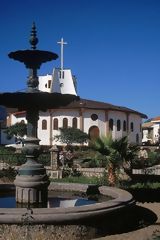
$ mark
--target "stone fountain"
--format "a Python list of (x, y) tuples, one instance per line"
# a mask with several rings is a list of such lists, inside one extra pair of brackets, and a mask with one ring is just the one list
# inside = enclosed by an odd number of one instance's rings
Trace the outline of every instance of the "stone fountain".
[(39, 81), (38, 82), (37, 69), (40, 69), (41, 64), (58, 58), (57, 54), (47, 51), (37, 50), (36, 46), (38, 42), (38, 39), (36, 35), (36, 28), (33, 22), (30, 39), (31, 50), (21, 50), (14, 52), (9, 53), (9, 57), (13, 59), (21, 62), (25, 64), (26, 68), (29, 69), (29, 74), (27, 84), (28, 87), (25, 93), (5, 93), (0, 95), (0, 103), (8, 107), (14, 107), (20, 110), (26, 110), (27, 128), (27, 137), (25, 140), (25, 145), (22, 152), (26, 155), (27, 162), (19, 168), (18, 173), (15, 180), (16, 192), (16, 201), (19, 203), (33, 204), (36, 203), (45, 204), (47, 201), (47, 197), (49, 181), (45, 168), (42, 164), (37, 163), (37, 159), (41, 151), (39, 143), (40, 140), (37, 137), (37, 125), (39, 117), (39, 110), (46, 110), (50, 107), (54, 108), (61, 105), (65, 105), (77, 98), (76, 96), (70, 95), (65, 95), (53, 93), (40, 93), (38, 89)]
[[(95, 203), (91, 205), (75, 206), (76, 205), (51, 208), (47, 208), (48, 190), (55, 192), (61, 190), (61, 192), (70, 191), (78, 191), (78, 193), (85, 195), (94, 186), (82, 184), (50, 184), (46, 171), (43, 165), (38, 163), (37, 160), (41, 150), (39, 143), (40, 141), (37, 137), (37, 124), (39, 117), (39, 111), (44, 111), (50, 108), (55, 108), (66, 105), (73, 101), (79, 100), (79, 97), (67, 94), (38, 92), (38, 83), (37, 71), (40, 67), (42, 63), (57, 59), (57, 54), (51, 52), (38, 50), (36, 48), (38, 41), (35, 24), (33, 23), (30, 40), (31, 50), (24, 50), (9, 53), (9, 57), (24, 63), (29, 72), (26, 92), (6, 93), (0, 93), (0, 104), (10, 108), (26, 111), (27, 125), (27, 136), (23, 150), (28, 161), (19, 168), (14, 184), (16, 189), (16, 202), (21, 204), (21, 208), (2, 208), (0, 205), (0, 238), (4, 239), (13, 239), (14, 232), (17, 240), (22, 239), (22, 234), (27, 239), (68, 239), (89, 239), (94, 238), (101, 227), (105, 221), (105, 229), (109, 230), (115, 225), (117, 226), (128, 223), (128, 217), (130, 213), (130, 209), (134, 208), (135, 202), (131, 194), (123, 190), (101, 186), (96, 188), (101, 195), (106, 196), (111, 196), (112, 200)], [(14, 186), (7, 186), (1, 183), (0, 188), (1, 192), (4, 190), (14, 188)], [(126, 217), (124, 222), (121, 216)], [(38, 203), (41, 208), (36, 208)], [(39, 232), (40, 238), (36, 237)]]

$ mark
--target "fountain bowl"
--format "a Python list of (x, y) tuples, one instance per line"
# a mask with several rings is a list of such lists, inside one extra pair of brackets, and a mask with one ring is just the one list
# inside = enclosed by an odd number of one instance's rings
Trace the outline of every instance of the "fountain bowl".
[[(46, 239), (91, 239), (95, 237), (100, 230), (100, 225), (102, 228), (103, 222), (107, 223), (109, 229), (114, 226), (124, 223), (125, 225), (125, 222), (123, 218), (128, 219), (130, 213), (130, 209), (134, 209), (135, 201), (130, 193), (124, 190), (116, 188), (104, 186), (97, 187), (101, 195), (106, 196), (106, 195), (112, 198), (111, 200), (99, 202), (89, 205), (69, 207), (45, 208), (0, 208), (0, 231), (3, 225), (3, 233), (9, 234), (9, 230), (10, 231), (14, 232), (19, 230), (23, 235), (30, 234), (30, 239), (34, 239), (36, 237), (32, 233), (37, 233), (37, 229), (41, 229), (40, 231), (44, 232), (44, 225), (47, 232), (51, 237), (45, 238), (47, 235), (43, 236), (45, 240)], [(70, 191), (75, 191), (81, 193), (86, 193), (91, 187), (91, 189), (96, 187), (93, 185), (82, 184), (68, 183), (50, 183), (48, 191), (59, 191), (63, 192)], [(1, 184), (0, 187), (1, 191), (6, 190), (14, 189), (14, 185), (10, 184)], [(11, 239), (8, 234), (8, 239)]]

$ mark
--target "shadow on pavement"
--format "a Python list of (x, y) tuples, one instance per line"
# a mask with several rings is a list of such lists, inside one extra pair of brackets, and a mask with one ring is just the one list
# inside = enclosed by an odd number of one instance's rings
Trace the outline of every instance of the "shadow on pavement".
[(118, 211), (109, 215), (105, 216), (97, 221), (96, 225), (97, 233), (97, 237), (101, 237), (103, 236), (116, 234), (125, 233), (139, 229), (143, 228), (150, 225), (155, 224), (157, 220), (157, 215), (152, 211), (146, 208), (138, 206), (134, 206), (134, 207), (128, 209), (124, 212)]

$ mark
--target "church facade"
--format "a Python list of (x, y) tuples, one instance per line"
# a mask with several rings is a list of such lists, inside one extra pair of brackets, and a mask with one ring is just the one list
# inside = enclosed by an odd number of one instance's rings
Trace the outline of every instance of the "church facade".
[[(89, 134), (90, 138), (97, 136), (106, 136), (111, 134), (113, 139), (118, 139), (124, 136), (128, 136), (129, 142), (134, 143), (141, 144), (142, 138), (142, 129), (141, 131), (142, 118), (148, 117), (144, 114), (128, 108), (114, 105), (107, 103), (92, 100), (82, 99), (80, 97), (79, 101), (75, 101), (64, 107), (61, 107), (57, 109), (50, 109), (45, 112), (40, 112), (40, 115), (38, 123), (38, 138), (41, 140), (39, 144), (46, 145), (62, 144), (55, 141), (54, 136), (59, 134), (59, 128), (63, 128), (70, 127), (78, 128), (83, 131)], [(39, 77), (39, 90), (44, 91), (52, 92), (71, 93), (76, 94), (75, 84), (70, 69), (64, 69), (60, 76), (61, 69), (54, 69), (53, 75), (48, 75)], [(16, 112), (11, 115), (11, 123), (14, 124), (17, 122), (24, 121), (26, 122), (25, 116), (25, 112)], [(65, 84), (68, 85), (66, 89)], [(60, 78), (63, 74), (63, 78)]]

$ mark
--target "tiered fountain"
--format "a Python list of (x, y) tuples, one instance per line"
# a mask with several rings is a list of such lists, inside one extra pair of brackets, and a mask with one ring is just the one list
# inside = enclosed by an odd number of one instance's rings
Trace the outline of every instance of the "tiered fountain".
[[(33, 24), (32, 28), (30, 41), (32, 50), (27, 50), (12, 52), (8, 56), (23, 63), (29, 70), (29, 75), (27, 83), (28, 88), (26, 92), (6, 93), (0, 93), (0, 104), (10, 108), (14, 108), (26, 111), (27, 125), (27, 136), (23, 150), (26, 155), (27, 162), (19, 168), (15, 181), (16, 195), (16, 202), (22, 204), (22, 208), (0, 208), (0, 235), (2, 229), (2, 232), (7, 239), (13, 239), (13, 234), (15, 231), (17, 239), (22, 239), (21, 233), (19, 238), (19, 235), (18, 231), (24, 234), (30, 234), (30, 237), (25, 239), (39, 239), (34, 236), (40, 228), (43, 235), (43, 239), (88, 239), (94, 236), (96, 236), (89, 231), (97, 228), (97, 218), (106, 217), (105, 221), (109, 224), (108, 217), (113, 220), (113, 214), (122, 212), (123, 217), (129, 208), (133, 206), (135, 202), (130, 194), (122, 190), (102, 186), (96, 189), (101, 193), (99, 194), (112, 196), (114, 200), (98, 202), (94, 204), (75, 207), (75, 205), (67, 206), (52, 208), (47, 208), (48, 188), (53, 191), (60, 190), (66, 191), (75, 189), (80, 193), (86, 193), (90, 190), (92, 186), (77, 184), (60, 185), (58, 184), (49, 184), (49, 180), (45, 169), (41, 164), (37, 163), (37, 159), (41, 151), (40, 149), (39, 140), (37, 137), (37, 124), (39, 117), (39, 111), (43, 111), (51, 108), (55, 108), (68, 104), (72, 101), (78, 100), (79, 98), (73, 95), (65, 94), (38, 92), (38, 84), (37, 69), (39, 69), (42, 63), (49, 61), (54, 60), (58, 57), (57, 54), (50, 52), (37, 50), (36, 47), (38, 40), (36, 36), (36, 31), (35, 24)], [(34, 204), (42, 206), (44, 208), (33, 208)], [(32, 231), (28, 232), (28, 226), (32, 226)], [(45, 233), (43, 228), (45, 223), (46, 231)], [(27, 208), (23, 207), (27, 205)]]

